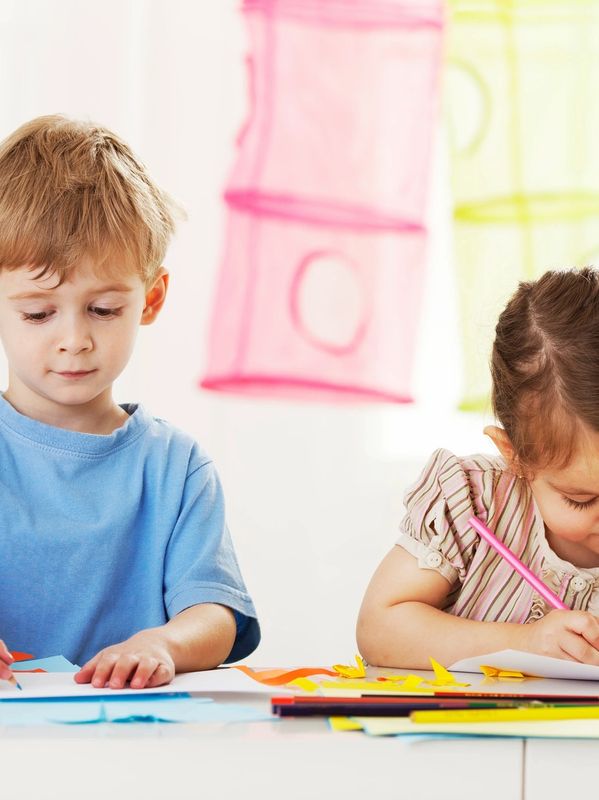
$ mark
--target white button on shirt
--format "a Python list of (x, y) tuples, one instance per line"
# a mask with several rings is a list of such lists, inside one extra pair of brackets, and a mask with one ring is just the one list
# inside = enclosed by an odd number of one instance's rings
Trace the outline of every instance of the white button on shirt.
[(575, 576), (570, 583), (572, 590), (576, 592), (580, 592), (587, 588), (587, 583), (584, 578), (579, 576)]
[(426, 566), (434, 569), (439, 567), (444, 559), (439, 552), (435, 551), (431, 551), (426, 555), (425, 560)]

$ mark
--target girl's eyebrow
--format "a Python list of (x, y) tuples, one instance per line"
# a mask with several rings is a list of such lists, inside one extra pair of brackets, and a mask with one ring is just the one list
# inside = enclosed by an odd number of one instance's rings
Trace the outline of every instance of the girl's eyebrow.
[(575, 488), (571, 487), (559, 487), (551, 482), (548, 481), (549, 485), (554, 489), (559, 492), (569, 495), (592, 496), (599, 496), (596, 490), (586, 490), (579, 487)]

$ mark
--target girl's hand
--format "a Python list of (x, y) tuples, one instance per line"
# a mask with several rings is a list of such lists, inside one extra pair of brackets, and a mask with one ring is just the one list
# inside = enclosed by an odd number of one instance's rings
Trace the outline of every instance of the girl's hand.
[(14, 659), (4, 642), (0, 639), (0, 679), (7, 680), (12, 678), (13, 674), (8, 665), (13, 664)]
[(131, 688), (138, 689), (154, 687), (169, 683), (175, 675), (175, 665), (163, 638), (153, 628), (136, 634), (124, 642), (105, 648), (83, 666), (75, 676), (75, 681), (79, 683), (89, 683), (98, 688), (108, 687), (114, 689), (122, 689), (129, 680)]
[(537, 654), (576, 661), (587, 664), (599, 665), (599, 620), (590, 613), (581, 611), (553, 610), (541, 619), (523, 626), (523, 632), (525, 636), (524, 649)]

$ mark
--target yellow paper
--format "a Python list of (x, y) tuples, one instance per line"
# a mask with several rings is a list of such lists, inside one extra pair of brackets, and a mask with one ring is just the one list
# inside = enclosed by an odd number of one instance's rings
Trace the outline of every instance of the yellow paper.
[(325, 689), (356, 690), (369, 693), (375, 691), (381, 694), (388, 694), (396, 692), (400, 693), (413, 692), (418, 694), (423, 693), (433, 695), (434, 691), (427, 687), (421, 685), (422, 679), (417, 676), (413, 676), (419, 682), (414, 685), (410, 685), (406, 689), (405, 682), (401, 684), (393, 683), (386, 685), (378, 682), (356, 679), (327, 680), (323, 681), (319, 684), (320, 688)]
[(339, 664), (332, 667), (334, 671), (338, 672), (342, 676), (348, 678), (356, 678), (365, 677), (365, 666), (362, 658), (358, 654), (355, 657), (357, 667), (348, 666)]
[(307, 692), (314, 692), (319, 688), (319, 684), (309, 678), (305, 677), (301, 677), (293, 680), (286, 684), (289, 687), (294, 687), (299, 688)]
[(525, 674), (519, 671), (511, 670), (505, 670), (496, 667), (485, 665), (481, 665), (480, 668), (481, 672), (487, 677), (495, 677), (507, 679), (521, 679), (527, 677)]
[(471, 685), (468, 683), (461, 683), (456, 680), (452, 673), (445, 668), (431, 657), (429, 657), (435, 676), (435, 680), (427, 680), (426, 683), (433, 686), (446, 687), (450, 686), (461, 687), (465, 687)]
[(355, 720), (349, 717), (329, 717), (328, 720), (331, 730), (336, 731), (362, 731), (362, 725)]

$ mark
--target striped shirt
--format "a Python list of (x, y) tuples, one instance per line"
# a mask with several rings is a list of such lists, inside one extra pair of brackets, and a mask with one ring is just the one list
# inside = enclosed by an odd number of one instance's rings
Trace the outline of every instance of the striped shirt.
[(552, 609), (540, 595), (493, 549), (477, 533), (467, 522), (473, 513), (487, 524), (499, 539), (570, 608), (584, 610), (599, 615), (599, 568), (579, 568), (563, 560), (550, 548), (545, 535), (545, 528), (527, 481), (510, 472), (501, 458), (481, 455), (460, 458), (441, 448), (434, 452), (416, 483), (407, 490), (404, 500), (407, 512), (400, 525), (401, 533), (397, 543), (414, 556), (421, 568), (437, 570), (452, 585), (443, 610), (473, 620), (523, 623), (539, 619)]

